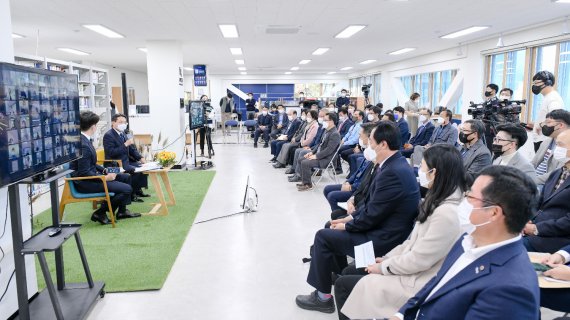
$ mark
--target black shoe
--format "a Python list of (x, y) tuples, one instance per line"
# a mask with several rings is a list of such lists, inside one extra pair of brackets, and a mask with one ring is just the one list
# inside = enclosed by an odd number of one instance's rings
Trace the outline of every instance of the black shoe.
[(135, 196), (142, 197), (150, 197), (150, 195), (149, 194), (145, 194), (141, 189), (139, 192), (138, 190), (135, 194), (137, 195)]
[(269, 162), (275, 163), (277, 160), (277, 159), (278, 158), (274, 157), (270, 159)]
[(253, 145), (254, 148), (258, 148), (258, 145), (256, 144)]
[(343, 173), (343, 170), (341, 169), (336, 169), (335, 172), (336, 175), (339, 175)]
[(96, 211), (92, 214), (91, 219), (94, 222), (98, 222), (103, 225), (109, 224), (111, 223), (106, 214), (104, 213), (100, 213), (97, 211)]
[(263, 148), (268, 148), (269, 147), (268, 144), (264, 144)]
[(277, 169), (285, 168), (285, 165), (282, 164), (278, 162), (277, 162), (272, 166)]
[(133, 196), (131, 199), (131, 202), (143, 202), (145, 201), (137, 196)]
[(300, 186), (298, 185), (297, 184), (298, 191), (308, 191), (313, 190), (313, 185), (311, 184), (304, 184)]
[(285, 173), (286, 174), (293, 174), (296, 172), (291, 168), (290, 168), (286, 170)]
[(322, 174), (322, 170), (320, 169), (319, 168), (316, 174), (317, 177), (320, 177)]
[(296, 304), (301, 308), (306, 310), (319, 311), (325, 313), (335, 313), (335, 305), (332, 297), (326, 301), (321, 301), (318, 297), (317, 291), (316, 290), (309, 295), (298, 295), (296, 298)]
[(128, 218), (132, 218), (141, 217), (141, 214), (139, 213), (132, 213), (127, 208), (125, 212), (117, 213), (116, 215), (116, 219), (119, 220)]
[(292, 176), (294, 177), (290, 177), (289, 180), (288, 178), (289, 182), (301, 182), (301, 178), (297, 176)]

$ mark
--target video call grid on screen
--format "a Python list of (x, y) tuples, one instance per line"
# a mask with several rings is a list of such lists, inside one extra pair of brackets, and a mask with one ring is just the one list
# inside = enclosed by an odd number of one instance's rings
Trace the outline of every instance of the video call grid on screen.
[(205, 119), (204, 102), (202, 101), (190, 101), (189, 106), (189, 116), (190, 130), (194, 130), (200, 128), (202, 128), (205, 124)]
[(70, 161), (81, 157), (81, 152), (79, 122), (79, 102), (77, 76), (53, 71), (24, 67), (0, 62), (0, 186), (12, 183)]

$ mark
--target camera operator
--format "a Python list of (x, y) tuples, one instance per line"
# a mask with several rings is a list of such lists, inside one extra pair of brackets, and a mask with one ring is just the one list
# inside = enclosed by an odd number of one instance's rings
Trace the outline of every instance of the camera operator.
[(211, 135), (211, 131), (214, 125), (212, 120), (215, 116), (214, 110), (207, 95), (202, 95), (200, 99), (202, 101), (204, 101), (204, 112), (206, 120), (205, 125), (199, 129), (200, 141), (199, 139), (200, 144), (201, 156), (204, 156), (204, 145), (205, 139), (208, 146), (208, 152), (210, 156), (214, 154), (214, 150), (212, 144)]
[(502, 101), (508, 100), (509, 102), (512, 98), (513, 94), (513, 90), (509, 88), (502, 88), (500, 92), (499, 100)]
[(346, 89), (342, 89), (341, 92), (341, 97), (337, 98), (335, 103), (337, 108), (340, 109), (346, 105), (347, 105), (350, 103), (350, 99), (348, 96), (348, 92)]
[[(484, 93), (487, 106), (499, 106), (499, 99), (497, 99), (496, 95), (500, 88), (495, 84), (492, 83), (487, 85)], [(493, 140), (496, 134), (495, 130), (493, 127), (493, 123), (488, 121), (484, 121), (485, 123), (485, 141), (487, 146), (489, 150), (493, 150), (492, 149)], [(494, 121), (497, 122), (501, 122), (497, 118), (492, 115), (483, 120), (487, 120)]]
[(543, 94), (543, 99), (541, 107), (537, 117), (534, 123), (534, 137), (535, 151), (538, 151), (540, 144), (548, 138), (542, 134), (540, 124), (545, 121), (546, 114), (556, 109), (564, 109), (564, 102), (558, 92), (553, 87), (555, 83), (555, 77), (550, 71), (540, 71), (534, 75), (532, 79), (532, 93), (536, 95)]

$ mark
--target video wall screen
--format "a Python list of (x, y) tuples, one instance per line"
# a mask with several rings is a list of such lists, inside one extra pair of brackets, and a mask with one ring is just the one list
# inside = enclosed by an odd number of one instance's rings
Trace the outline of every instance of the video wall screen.
[(31, 68), (5, 63), (0, 63), (0, 186), (11, 184), (49, 169), (81, 157), (81, 152), (79, 122), (78, 76), (60, 72)]

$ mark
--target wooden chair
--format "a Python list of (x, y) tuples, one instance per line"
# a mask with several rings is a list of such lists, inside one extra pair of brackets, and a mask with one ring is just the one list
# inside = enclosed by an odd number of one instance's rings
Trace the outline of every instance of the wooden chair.
[[(115, 162), (117, 163), (119, 167), (123, 167), (122, 162), (121, 160), (116, 160), (112, 159), (106, 160), (105, 158), (105, 154), (104, 149), (98, 149), (97, 151), (96, 149), (97, 161), (96, 163), (99, 165), (103, 165), (107, 162)], [(97, 208), (98, 201), (93, 201), (92, 208), (95, 209)]]
[[(87, 177), (80, 177), (72, 178), (70, 177), (64, 178), (65, 183), (60, 203), (59, 211), (60, 213), (60, 221), (62, 221), (66, 204), (70, 203), (87, 202), (92, 202), (96, 206), (97, 201), (103, 201), (107, 203), (113, 229), (115, 226), (115, 218), (114, 216), (110, 198), (116, 194), (108, 191), (107, 182), (104, 176), (89, 176)], [(73, 181), (88, 180), (97, 180), (97, 179), (101, 180), (104, 188), (104, 192), (98, 193), (81, 193), (77, 191)]]

